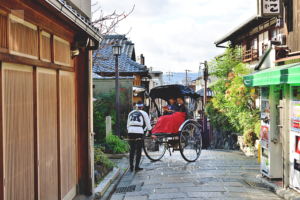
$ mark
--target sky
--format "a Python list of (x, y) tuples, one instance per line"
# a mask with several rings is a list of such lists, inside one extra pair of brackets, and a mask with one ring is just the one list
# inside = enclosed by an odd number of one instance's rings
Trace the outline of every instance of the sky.
[(256, 13), (256, 0), (160, 0), (92, 0), (92, 4), (98, 1), (97, 6), (92, 7), (92, 11), (101, 6), (100, 10), (92, 15), (94, 19), (100, 16), (99, 11), (102, 10), (105, 16), (115, 11), (118, 13), (128, 13), (135, 6), (134, 11), (125, 19), (119, 23), (116, 30), (118, 34), (125, 34), (132, 28), (127, 36), (135, 45), (135, 52), (137, 56), (143, 54), (145, 58), (145, 65), (148, 67), (153, 67), (153, 70), (166, 72), (170, 70), (172, 72), (184, 72), (185, 68), (193, 72), (198, 72), (200, 62), (209, 61), (219, 54), (223, 52), (224, 48), (217, 48), (214, 44), (215, 41), (221, 38)]

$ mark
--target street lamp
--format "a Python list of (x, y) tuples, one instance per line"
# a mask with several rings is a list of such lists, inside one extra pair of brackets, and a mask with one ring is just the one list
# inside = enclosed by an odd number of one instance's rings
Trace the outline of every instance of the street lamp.
[(115, 57), (115, 81), (116, 99), (116, 105), (115, 103), (116, 109), (116, 134), (119, 138), (120, 136), (120, 132), (119, 115), (119, 73), (118, 64), (119, 66), (118, 60), (118, 56), (122, 55), (121, 54), (121, 46), (118, 41), (115, 41), (113, 47), (112, 45), (113, 54)]
[(207, 133), (207, 121), (204, 110), (204, 107), (206, 103), (207, 99), (207, 86), (208, 74), (207, 61), (203, 62), (205, 63), (200, 63), (201, 67), (201, 68), (203, 71), (203, 75), (202, 75), (204, 83), (204, 87), (203, 100), (203, 127), (204, 135), (206, 138), (206, 147), (207, 149), (210, 145), (209, 138), (209, 133)]

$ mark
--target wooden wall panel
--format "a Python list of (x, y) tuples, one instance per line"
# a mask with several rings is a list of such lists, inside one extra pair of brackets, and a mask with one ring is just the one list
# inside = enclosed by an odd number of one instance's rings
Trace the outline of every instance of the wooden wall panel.
[(54, 63), (57, 64), (68, 66), (70, 66), (71, 59), (70, 52), (70, 43), (62, 39), (55, 36), (54, 37)]
[(286, 34), (286, 42), (287, 46), (291, 49), (291, 53), (292, 52), (300, 51), (300, 5), (300, 1), (292, 0), (290, 2), (289, 0), (287, 6), (284, 6), (284, 11), (283, 9), (284, 17), (284, 27), (282, 31), (285, 36)]
[(10, 52), (13, 54), (20, 55), (35, 59), (38, 59), (38, 32), (37, 27), (29, 23), (24, 21), (23, 23), (14, 22), (13, 20), (10, 20)]
[(292, 52), (297, 51), (298, 51), (297, 47), (298, 39), (298, 28), (299, 30), (298, 21), (298, 12), (297, 7), (298, 1), (293, 0), (293, 11), (294, 9), (293, 16), (293, 28), (294, 26), (293, 33), (293, 38), (292, 38), (293, 40), (290, 47), (292, 51)]
[(3, 102), (3, 125), (4, 147), (4, 176), (5, 182), (4, 195), (4, 199), (9, 200), (16, 200), (23, 199), (30, 200), (35, 198), (34, 193), (34, 130), (33, 107), (33, 72), (32, 67), (10, 64), (6, 63), (2, 63), (2, 80)]
[(56, 71), (37, 68), (37, 121), (38, 143), (38, 152), (39, 168), (38, 173), (39, 181), (39, 185), (38, 189), (39, 193), (39, 199), (47, 200), (58, 199), (58, 170), (57, 137), (57, 96), (56, 75)]
[(59, 84), (60, 93), (59, 91), (60, 101), (60, 150), (61, 184), (61, 198), (73, 196), (76, 194), (76, 153), (75, 155), (76, 150), (75, 143), (76, 145), (75, 136), (75, 89), (74, 84), (75, 82), (74, 77), (74, 73), (59, 71)]
[(5, 16), (1, 14), (0, 15), (0, 48), (7, 48), (7, 16)]
[(42, 55), (43, 61), (51, 62), (51, 47), (50, 38), (50, 34), (46, 33), (43, 30), (42, 35)]

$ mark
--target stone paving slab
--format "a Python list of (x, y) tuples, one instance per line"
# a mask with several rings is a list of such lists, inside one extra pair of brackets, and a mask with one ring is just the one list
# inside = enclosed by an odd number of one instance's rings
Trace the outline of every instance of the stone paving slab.
[(132, 197), (125, 197), (125, 199), (123, 200), (147, 200), (148, 199), (147, 196), (134, 196)]
[(187, 192), (188, 196), (192, 198), (202, 197), (205, 198), (224, 198), (224, 195), (220, 192)]
[(200, 191), (207, 192), (225, 192), (225, 191), (224, 187), (216, 186), (213, 187), (209, 186), (200, 186), (195, 187), (182, 187), (181, 186), (180, 191), (185, 192), (202, 192)]
[[(202, 151), (200, 158), (196, 162), (188, 163), (183, 160), (179, 152), (174, 152), (171, 157), (168, 153), (159, 162), (152, 162), (145, 156), (141, 166), (145, 169), (137, 173), (132, 173), (130, 177), (124, 178), (124, 183), (129, 184), (142, 184), (141, 191), (127, 192), (122, 200), (148, 200), (161, 199), (165, 200), (170, 199), (191, 199), (224, 200), (228, 199), (232, 200), (239, 199), (282, 199), (269, 190), (261, 190), (256, 188), (252, 188), (243, 181), (255, 179), (255, 175), (260, 174), (260, 166), (256, 158), (246, 157), (242, 152), (236, 151), (215, 151)], [(118, 196), (112, 195), (112, 199), (115, 196), (116, 200)]]
[(168, 199), (172, 198), (170, 199), (177, 198), (185, 198), (185, 197), (184, 193), (180, 193), (176, 192), (178, 193), (169, 193), (155, 194), (151, 194), (149, 195), (149, 199)]

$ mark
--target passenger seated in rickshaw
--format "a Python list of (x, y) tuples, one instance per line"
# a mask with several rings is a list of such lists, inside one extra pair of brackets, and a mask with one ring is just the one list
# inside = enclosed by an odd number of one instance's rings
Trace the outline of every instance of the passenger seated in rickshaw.
[(168, 105), (164, 107), (163, 106), (164, 113), (163, 111), (163, 115), (168, 115), (173, 114), (173, 113), (178, 111), (178, 106), (176, 104), (176, 98), (171, 98), (170, 100), (169, 98), (170, 105)]
[(180, 127), (182, 123), (186, 120), (186, 110), (183, 99), (181, 98), (177, 98), (178, 107), (178, 111), (177, 111), (170, 115), (166, 115), (159, 117), (155, 126), (152, 131), (152, 133), (151, 137), (154, 139), (156, 138), (155, 134), (158, 133), (169, 133), (178, 134), (179, 127)]

